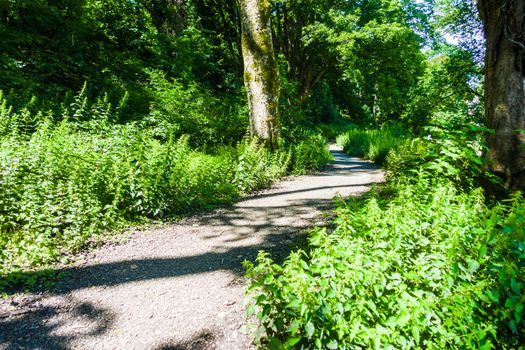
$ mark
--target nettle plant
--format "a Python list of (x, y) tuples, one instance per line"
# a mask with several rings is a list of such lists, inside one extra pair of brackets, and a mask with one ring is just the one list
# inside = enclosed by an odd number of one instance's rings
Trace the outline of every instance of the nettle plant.
[(459, 137), (441, 141), (435, 132), (434, 139), (421, 140), (397, 151), (394, 155), (407, 154), (406, 163), (400, 164), (390, 181), (390, 186), (365, 198), (350, 199), (338, 206), (334, 230), (313, 229), (308, 250), (293, 252), (283, 264), (275, 264), (267, 253), (261, 253), (255, 263), (245, 262), (252, 300), (247, 313), (256, 316), (256, 343), (271, 349), (405, 349), (418, 348), (441, 349), (518, 349), (525, 341), (525, 203), (520, 193), (493, 207), (487, 206), (482, 189), (475, 187), (475, 182), (466, 178), (482, 174), (478, 140), (460, 133)]
[(426, 177), (440, 181), (445, 179), (462, 188), (469, 188), (474, 187), (481, 181), (493, 183), (497, 185), (501, 182), (498, 178), (486, 170), (485, 164), (486, 160), (483, 155), (487, 149), (483, 141), (486, 134), (492, 130), (471, 124), (461, 125), (437, 125), (426, 127), (424, 136), (411, 139), (401, 144), (390, 152), (386, 158), (387, 178), (394, 183), (401, 181), (415, 182), (420, 177)]
[(331, 234), (324, 229), (315, 229), (310, 235), (310, 251), (293, 252), (283, 265), (276, 265), (266, 253), (261, 253), (255, 264), (246, 263), (247, 275), (250, 279), (249, 291), (253, 302), (247, 311), (257, 316), (256, 340), (259, 344), (272, 349), (364, 349), (368, 348), (391, 349), (430, 348), (480, 349), (511, 348), (524, 342), (525, 268), (523, 199), (516, 197), (511, 203), (490, 210), (484, 206), (482, 193), (478, 190), (464, 195), (444, 184), (433, 188), (427, 187), (404, 189), (395, 199), (387, 201), (374, 197), (365, 201), (352, 201), (337, 209), (336, 229)]

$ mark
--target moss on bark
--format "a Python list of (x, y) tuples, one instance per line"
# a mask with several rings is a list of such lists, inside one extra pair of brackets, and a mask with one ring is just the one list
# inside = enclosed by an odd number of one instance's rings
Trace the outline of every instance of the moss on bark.
[(280, 88), (277, 62), (274, 55), (270, 26), (271, 2), (267, 0), (260, 1), (254, 0), (239, 0), (242, 28), (242, 36), (241, 41), (245, 71), (244, 77), (250, 109), (250, 122), (252, 136), (261, 139), (265, 143), (273, 147), (277, 145), (279, 134), (278, 103)]

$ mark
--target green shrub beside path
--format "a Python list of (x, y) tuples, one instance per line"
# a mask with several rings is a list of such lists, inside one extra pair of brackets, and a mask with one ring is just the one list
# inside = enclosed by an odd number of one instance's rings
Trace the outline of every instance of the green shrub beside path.
[(55, 121), (53, 114), (46, 113), (32, 114), (26, 111), (14, 113), (3, 103), (0, 113), (0, 274), (49, 264), (67, 253), (76, 252), (97, 235), (154, 218), (165, 219), (220, 203), (229, 203), (244, 193), (267, 187), (278, 178), (291, 173), (302, 173), (320, 168), (327, 164), (330, 158), (325, 140), (315, 135), (305, 136), (297, 146), (293, 145), (270, 152), (254, 142), (243, 141), (234, 146), (220, 146), (206, 152), (193, 149), (189, 146), (187, 137), (158, 138), (154, 129), (142, 123), (117, 124), (110, 122), (112, 111), (110, 106), (90, 105), (86, 103)]

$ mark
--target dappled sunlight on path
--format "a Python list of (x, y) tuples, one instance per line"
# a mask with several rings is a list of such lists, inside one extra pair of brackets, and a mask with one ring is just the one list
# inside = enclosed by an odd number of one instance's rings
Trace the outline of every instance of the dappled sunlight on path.
[(331, 207), (335, 196), (349, 196), (365, 192), (371, 184), (382, 181), (383, 175), (378, 166), (346, 155), (333, 146), (335, 161), (325, 172), (288, 179), (269, 191), (248, 197), (232, 206), (190, 218), (181, 223), (138, 233), (126, 244), (99, 248), (81, 265), (63, 270), (68, 276), (55, 289), (38, 293), (16, 296), (0, 303), (0, 349), (34, 348), (55, 349), (250, 349), (250, 338), (241, 327), (245, 322), (241, 262), (246, 259), (253, 260), (259, 250), (269, 250), (278, 260), (286, 257), (293, 246), (304, 237), (301, 233), (307, 227), (323, 224), (322, 212)]

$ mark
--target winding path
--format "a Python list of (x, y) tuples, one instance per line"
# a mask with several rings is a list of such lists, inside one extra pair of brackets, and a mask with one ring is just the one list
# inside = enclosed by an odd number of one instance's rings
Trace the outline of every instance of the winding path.
[(52, 290), (15, 296), (0, 302), (0, 349), (197, 349), (251, 349), (250, 338), (243, 327), (245, 321), (242, 260), (253, 260), (259, 250), (269, 250), (278, 259), (287, 255), (305, 227), (323, 224), (323, 212), (331, 207), (333, 197), (354, 195), (367, 191), (371, 184), (382, 181), (382, 171), (375, 165), (343, 154), (340, 150), (331, 146), (335, 161), (325, 172), (293, 178), (280, 182), (271, 190), (246, 198), (232, 206), (194, 217), (177, 224), (135, 233), (131, 239), (123, 245), (103, 247), (89, 254), (78, 266), (66, 269), (67, 276)]

